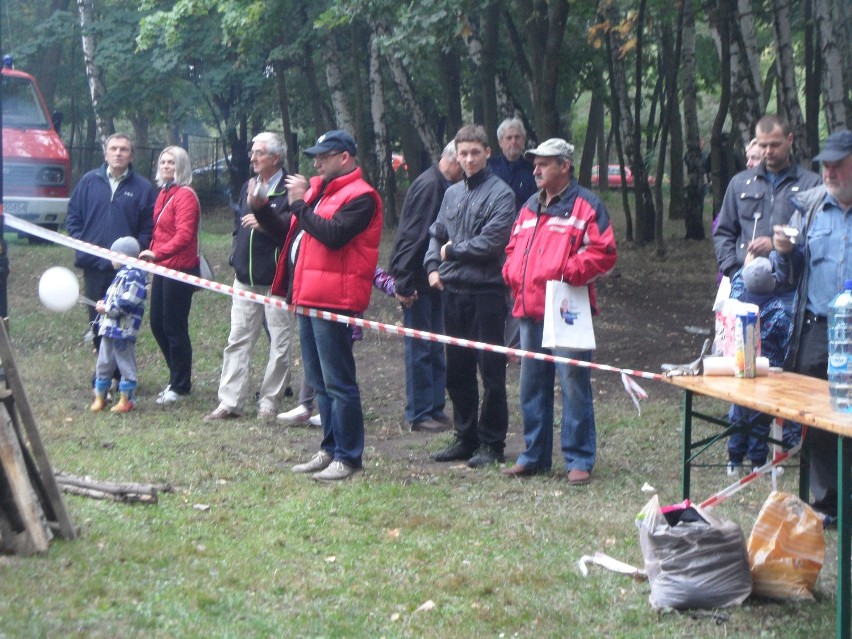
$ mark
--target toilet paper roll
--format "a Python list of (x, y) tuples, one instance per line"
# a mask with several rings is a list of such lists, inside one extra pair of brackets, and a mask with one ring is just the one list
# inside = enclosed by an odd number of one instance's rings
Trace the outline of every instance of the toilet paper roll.
[[(735, 359), (732, 355), (728, 357), (705, 357), (703, 360), (703, 374), (706, 376), (735, 376)], [(756, 372), (757, 376), (765, 376), (769, 374), (769, 360), (765, 357), (758, 357), (756, 360)]]

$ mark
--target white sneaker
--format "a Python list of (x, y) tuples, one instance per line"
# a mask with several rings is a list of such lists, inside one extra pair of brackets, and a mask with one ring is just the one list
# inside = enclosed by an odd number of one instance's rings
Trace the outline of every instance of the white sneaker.
[(175, 392), (171, 390), (170, 386), (168, 386), (160, 393), (155, 401), (159, 405), (170, 405), (175, 403), (179, 400), (181, 396)]
[(305, 405), (299, 404), (298, 406), (290, 410), (277, 415), (277, 421), (288, 424), (307, 424), (311, 416), (311, 411)]
[(335, 481), (344, 480), (356, 473), (359, 469), (349, 465), (341, 461), (337, 460), (332, 462), (327, 468), (320, 472), (315, 473), (311, 478), (318, 481)]
[(292, 472), (297, 473), (315, 473), (324, 470), (332, 464), (334, 458), (328, 453), (321, 450), (309, 461), (301, 464), (294, 465), (292, 468)]
[(739, 477), (743, 468), (742, 464), (738, 464), (732, 461), (729, 461), (726, 467), (726, 472), (728, 477)]
[(320, 414), (317, 413), (317, 414), (310, 417), (308, 421), (309, 425), (315, 427), (321, 427), (322, 423)]

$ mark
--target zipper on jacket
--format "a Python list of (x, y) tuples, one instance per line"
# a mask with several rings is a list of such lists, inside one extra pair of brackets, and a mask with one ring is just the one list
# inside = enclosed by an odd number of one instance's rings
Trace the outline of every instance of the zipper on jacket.
[(531, 236), (524, 250), (524, 259), (522, 272), (521, 287), (520, 291), (522, 303), (525, 315), (527, 311), (525, 301), (526, 301), (524, 293), (526, 285), (526, 275), (529, 257), (536, 234), (538, 230), (541, 217), (541, 204), (539, 201), (536, 216), (536, 223)]

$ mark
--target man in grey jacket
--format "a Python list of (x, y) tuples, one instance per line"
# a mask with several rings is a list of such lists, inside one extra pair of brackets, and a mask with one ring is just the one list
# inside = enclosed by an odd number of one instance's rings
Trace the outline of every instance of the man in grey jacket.
[[(502, 275), (505, 250), (516, 214), (514, 192), (486, 166), (490, 151), (487, 134), (480, 125), (466, 125), (455, 136), (456, 153), (466, 178), (446, 190), (437, 219), (430, 228), (430, 241), (424, 263), (430, 287), (443, 291), (445, 329), (448, 335), (493, 344), (502, 344), (507, 309), (505, 302), (506, 290)], [(446, 388), (453, 405), (456, 440), (449, 447), (433, 456), (436, 462), (466, 460), (471, 468), (502, 461), (508, 424), (508, 412), (505, 381), (506, 355), (447, 345), (446, 363), (447, 367)], [(479, 388), (476, 373), (478, 367), (484, 390), (480, 413)]]
[(772, 249), (773, 226), (787, 224), (795, 209), (792, 199), (800, 192), (813, 188), (821, 182), (816, 174), (797, 165), (792, 155), (793, 134), (790, 126), (784, 119), (774, 115), (764, 115), (755, 126), (757, 144), (764, 156), (759, 166), (736, 174), (729, 183), (713, 235), (714, 244), (720, 271), (729, 277), (742, 267), (747, 253), (767, 257)]

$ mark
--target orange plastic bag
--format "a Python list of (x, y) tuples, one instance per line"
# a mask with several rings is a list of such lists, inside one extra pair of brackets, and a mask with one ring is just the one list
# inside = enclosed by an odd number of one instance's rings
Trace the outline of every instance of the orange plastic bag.
[(773, 491), (762, 507), (749, 538), (747, 547), (753, 582), (753, 595), (778, 600), (814, 600), (812, 591), (825, 558), (825, 543), (822, 521), (812, 508), (796, 496), (786, 493)]

